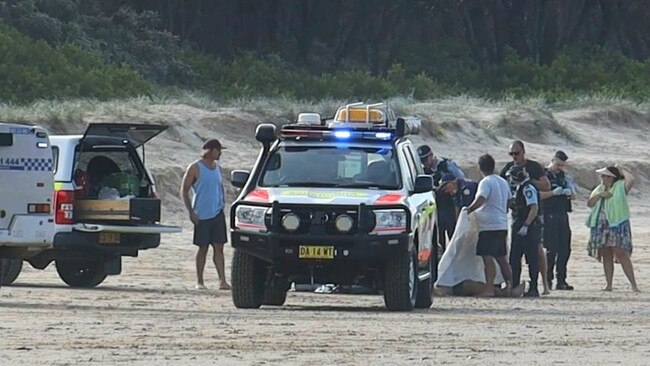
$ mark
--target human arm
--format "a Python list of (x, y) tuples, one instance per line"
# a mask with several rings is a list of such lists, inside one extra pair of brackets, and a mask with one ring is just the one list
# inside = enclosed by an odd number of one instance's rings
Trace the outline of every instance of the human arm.
[(465, 175), (461, 168), (459, 167), (455, 161), (451, 160), (448, 163), (448, 171), (455, 175), (456, 178), (463, 179), (465, 178)]
[(543, 200), (561, 195), (563, 194), (564, 188), (560, 187), (547, 191), (541, 191), (540, 194), (540, 198)]
[(467, 210), (469, 214), (473, 212), (479, 208), (485, 203), (486, 199), (485, 197), (481, 196), (477, 196), (470, 206), (469, 206)]
[[(571, 200), (575, 200), (576, 198), (576, 189), (575, 184), (572, 177), (569, 174), (565, 173), (566, 187), (563, 193), (564, 195), (568, 196)], [(566, 194), (569, 193), (570, 191), (570, 194)]]
[(592, 193), (587, 203), (588, 207), (592, 208), (596, 205), (599, 200), (604, 198), (604, 199), (608, 198), (612, 196), (612, 194), (603, 188), (596, 188)]
[(189, 192), (191, 189), (193, 184), (196, 180), (198, 175), (198, 170), (195, 164), (191, 164), (186, 171), (182, 179), (181, 188), (180, 194), (185, 207), (189, 214), (190, 219), (192, 223), (196, 225), (198, 222), (198, 217), (192, 208), (192, 204)]
[(626, 196), (630, 191), (634, 185), (635, 181), (634, 177), (630, 172), (625, 169), (621, 167), (619, 167), (621, 173), (624, 177), (624, 181)]
[(476, 196), (472, 202), (469, 206), (467, 210), (469, 214), (481, 207), (486, 201), (487, 197), (489, 197), (491, 190), (490, 185), (486, 183), (485, 179), (478, 184)]

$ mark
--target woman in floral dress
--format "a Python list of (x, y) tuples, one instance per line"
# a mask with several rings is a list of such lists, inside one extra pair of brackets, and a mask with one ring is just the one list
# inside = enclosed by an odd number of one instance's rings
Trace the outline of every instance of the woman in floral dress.
[(592, 209), (586, 224), (591, 228), (589, 244), (589, 255), (602, 261), (606, 279), (606, 286), (603, 291), (612, 291), (612, 282), (614, 270), (614, 257), (620, 263), (629, 281), (633, 291), (639, 292), (635, 279), (633, 267), (630, 257), (632, 253), (632, 242), (628, 201), (627, 196), (634, 184), (634, 178), (629, 172), (616, 166), (611, 166), (597, 170), (600, 175), (601, 184), (593, 190), (588, 201), (588, 206)]

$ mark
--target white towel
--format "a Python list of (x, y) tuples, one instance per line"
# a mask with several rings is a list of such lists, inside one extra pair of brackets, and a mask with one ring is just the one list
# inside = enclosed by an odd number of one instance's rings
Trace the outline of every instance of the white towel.
[[(482, 258), (476, 255), (476, 247), (478, 239), (478, 230), (475, 218), (470, 221), (467, 212), (463, 210), (459, 216), (455, 231), (438, 265), (438, 279), (436, 283), (436, 287), (452, 287), (466, 280), (470, 280), (485, 283), (484, 265)], [(495, 284), (502, 284), (504, 280), (498, 265), (495, 260), (497, 272), (495, 279)]]

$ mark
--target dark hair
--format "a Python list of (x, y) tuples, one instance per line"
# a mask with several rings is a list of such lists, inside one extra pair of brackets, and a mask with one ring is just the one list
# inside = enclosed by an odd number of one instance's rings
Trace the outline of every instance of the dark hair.
[(624, 180), (624, 176), (623, 175), (617, 167), (613, 166), (606, 167), (611, 173), (615, 175), (614, 180), (614, 182), (616, 182), (620, 180)]
[(495, 161), (492, 156), (488, 154), (483, 154), (479, 159), (478, 163), (480, 171), (484, 173), (493, 173), (495, 168)]
[(522, 149), (522, 152), (525, 152), (525, 148), (524, 143), (520, 140), (517, 140), (513, 141), (512, 146), (517, 145)]
[(563, 162), (565, 162), (569, 159), (565, 152), (559, 150), (555, 152), (554, 158), (555, 158)]

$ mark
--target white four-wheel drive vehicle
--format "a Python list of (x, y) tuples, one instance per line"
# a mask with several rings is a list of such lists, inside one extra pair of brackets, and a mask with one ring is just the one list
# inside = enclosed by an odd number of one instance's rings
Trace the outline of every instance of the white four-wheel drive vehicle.
[(139, 251), (159, 247), (161, 234), (181, 231), (181, 227), (161, 225), (161, 202), (157, 195), (153, 178), (145, 164), (144, 144), (168, 127), (164, 125), (115, 123), (98, 123), (89, 125), (84, 135), (51, 136), (52, 151), (48, 153), (53, 157), (54, 177), (53, 205), (55, 233), (51, 247), (28, 259), (33, 268), (44, 269), (54, 260), (59, 277), (67, 284), (74, 287), (93, 287), (98, 285), (109, 275), (118, 275), (121, 271), (121, 257), (126, 256), (136, 257)]
[(436, 209), (431, 176), (425, 175), (413, 145), (406, 135), (418, 132), (420, 122), (417, 117), (397, 118), (391, 108), (382, 104), (354, 104), (340, 108), (332, 121), (328, 122), (316, 114), (301, 114), (296, 124), (283, 126), (278, 136), (274, 124), (259, 125), (255, 136), (262, 144), (262, 150), (252, 172), (238, 170), (232, 173), (232, 183), (243, 189), (231, 209), (231, 241), (235, 250), (232, 267), (232, 295), (235, 306), (242, 308), (255, 308), (261, 305), (283, 305), (291, 282), (298, 284), (321, 283), (340, 285), (361, 285), (382, 292), (388, 310), (402, 310), (430, 307), (432, 300), (432, 291), (437, 271), (438, 247), (434, 242), (436, 227)]
[(0, 283), (11, 282), (18, 275), (23, 258), (27, 258), (52, 244), (54, 233), (54, 224), (51, 213), (52, 206), (53, 160), (48, 133), (43, 127), (4, 123), (0, 123), (0, 278)]

